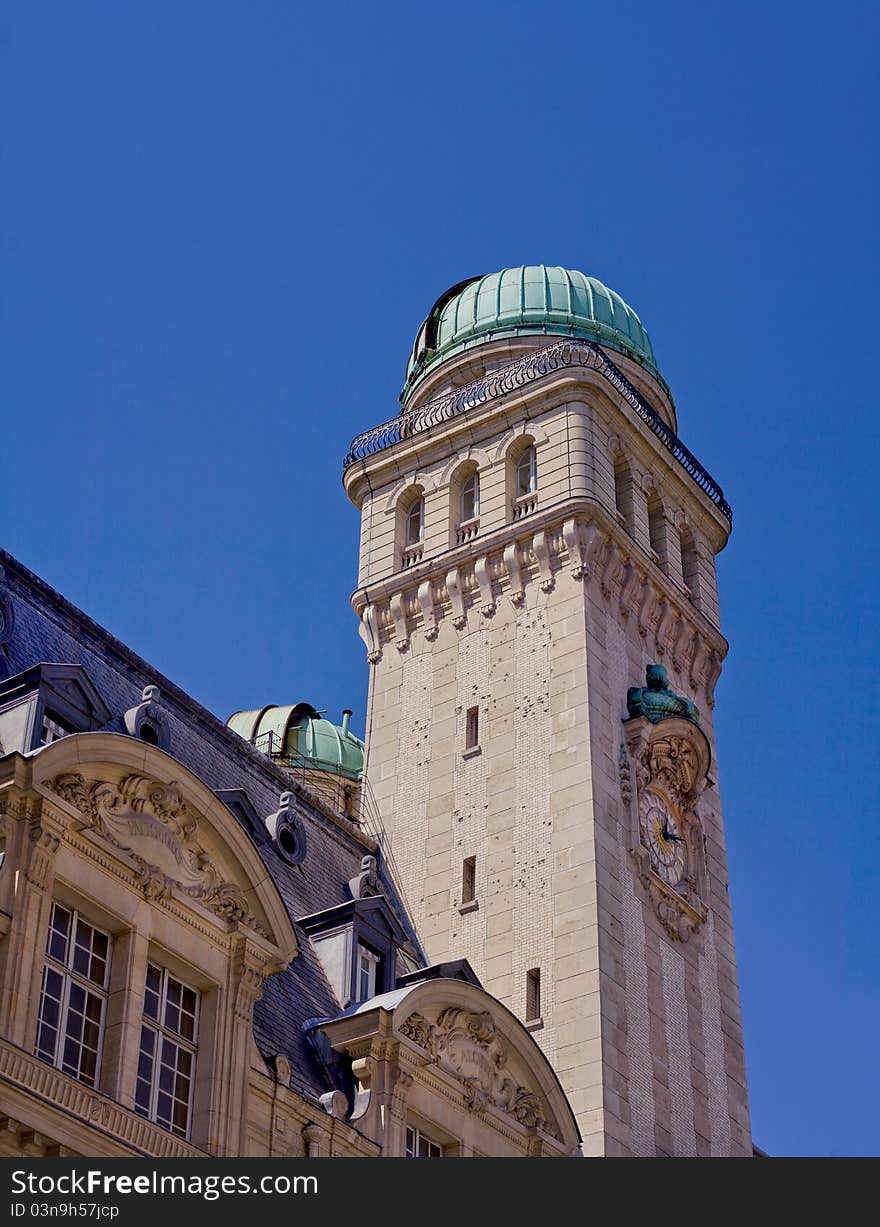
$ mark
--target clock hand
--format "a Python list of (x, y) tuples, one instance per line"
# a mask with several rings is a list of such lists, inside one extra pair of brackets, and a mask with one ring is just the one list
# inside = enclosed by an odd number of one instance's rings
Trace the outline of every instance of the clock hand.
[(672, 841), (677, 843), (684, 842), (682, 838), (669, 830), (668, 825), (668, 820), (664, 818), (663, 829), (661, 833), (662, 838), (666, 841)]

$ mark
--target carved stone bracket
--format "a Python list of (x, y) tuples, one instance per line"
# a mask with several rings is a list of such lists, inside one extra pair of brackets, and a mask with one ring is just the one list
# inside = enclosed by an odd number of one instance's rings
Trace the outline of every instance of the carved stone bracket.
[(369, 603), (365, 607), (361, 615), (359, 633), (367, 650), (367, 656), (369, 664), (376, 664), (381, 658), (382, 653), (380, 643), (380, 638), (376, 608), (373, 604)]
[(489, 560), (485, 555), (477, 558), (474, 565), (475, 577), (477, 581), (481, 599), (481, 612), (484, 617), (490, 617), (495, 613), (497, 605), (493, 592), (491, 578), (489, 571)]
[(435, 640), (438, 635), (432, 582), (428, 579), (422, 582), (418, 588), (418, 601), (422, 613), (424, 634), (429, 641)]
[(409, 645), (409, 637), (406, 617), (403, 600), (403, 594), (398, 592), (393, 595), (390, 600), (390, 610), (394, 626), (396, 639), (396, 646), (400, 652), (406, 651)]
[(460, 572), (458, 568), (454, 568), (446, 574), (446, 586), (450, 601), (453, 615), (452, 622), (454, 627), (459, 630), (464, 629), (467, 623), (464, 606)]
[(532, 547), (538, 564), (540, 579), (540, 587), (543, 592), (550, 593), (554, 586), (554, 579), (551, 567), (549, 543), (546, 532), (542, 531), (535, 534), (532, 543)]
[(525, 600), (525, 593), (524, 582), (519, 563), (517, 543), (512, 542), (505, 547), (503, 554), (503, 560), (510, 584), (509, 598), (515, 607), (521, 607)]

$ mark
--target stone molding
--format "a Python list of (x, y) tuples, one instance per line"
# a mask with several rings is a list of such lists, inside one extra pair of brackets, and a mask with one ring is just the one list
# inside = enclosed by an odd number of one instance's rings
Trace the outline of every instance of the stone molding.
[(464, 1104), (468, 1111), (481, 1112), (491, 1107), (511, 1116), (526, 1128), (540, 1128), (551, 1136), (557, 1137), (556, 1129), (548, 1120), (539, 1097), (527, 1088), (518, 1084), (506, 1070), (508, 1053), (489, 1011), (474, 1012), (457, 1007), (446, 1007), (432, 1024), (419, 1011), (409, 1015), (399, 1027), (399, 1033), (423, 1051), (431, 1064), (452, 1076), (460, 1085)]
[(459, 633), (473, 628), (470, 618), (491, 619), (506, 598), (516, 612), (525, 608), (530, 589), (539, 604), (565, 579), (577, 583), (596, 581), (605, 599), (615, 605), (622, 619), (633, 618), (648, 651), (667, 664), (711, 708), (727, 645), (721, 633), (693, 606), (687, 594), (676, 586), (598, 506), (587, 512), (536, 518), (532, 531), (524, 532), (522, 522), (507, 526), (514, 537), (505, 541), (502, 537), (475, 558), (458, 557), (453, 561), (442, 555), (426, 561), (415, 573), (399, 572), (371, 588), (369, 601), (361, 590), (353, 598), (370, 664), (379, 664), (385, 648), (393, 644), (402, 655), (411, 650), (417, 634), (433, 643), (446, 620)]
[(186, 1158), (205, 1157), (204, 1151), (102, 1095), (5, 1040), (0, 1039), (0, 1078), (30, 1095), (52, 1105), (60, 1112), (88, 1126), (92, 1126), (113, 1137), (123, 1146), (156, 1158)]

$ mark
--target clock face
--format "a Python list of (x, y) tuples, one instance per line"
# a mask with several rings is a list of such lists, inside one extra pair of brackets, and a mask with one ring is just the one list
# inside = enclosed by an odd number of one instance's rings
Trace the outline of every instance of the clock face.
[(644, 842), (650, 855), (652, 868), (668, 885), (677, 888), (686, 874), (686, 843), (683, 832), (673, 812), (657, 794), (648, 792), (643, 795), (640, 802), (640, 818)]

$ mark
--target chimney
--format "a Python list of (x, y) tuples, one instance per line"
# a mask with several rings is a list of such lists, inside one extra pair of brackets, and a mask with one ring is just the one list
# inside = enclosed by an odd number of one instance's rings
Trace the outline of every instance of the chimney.
[(348, 709), (344, 709), (342, 715), (342, 726), (341, 726), (343, 735), (347, 735), (349, 731), (350, 721), (352, 711)]

